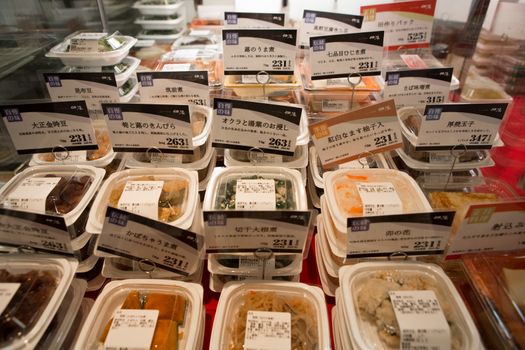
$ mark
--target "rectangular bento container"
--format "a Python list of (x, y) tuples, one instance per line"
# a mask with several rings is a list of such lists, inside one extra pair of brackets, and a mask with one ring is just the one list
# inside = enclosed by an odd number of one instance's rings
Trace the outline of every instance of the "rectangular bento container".
[(172, 15), (180, 11), (185, 2), (181, 1), (171, 0), (166, 0), (164, 4), (149, 4), (147, 0), (140, 0), (134, 3), (133, 8), (138, 10), (142, 15), (153, 15), (151, 16), (160, 15)]
[[(34, 348), (43, 336), (60, 306), (74, 277), (74, 273), (78, 262), (68, 259), (11, 254), (0, 256), (0, 264), (3, 270), (0, 279), (0, 283), (21, 283), (17, 291), (1, 315), (2, 323), (1, 327), (3, 340), (0, 344), (1, 348), (17, 349)], [(9, 332), (17, 332), (13, 335), (9, 335)], [(17, 322), (10, 322), (11, 318)]]
[[(135, 57), (131, 56), (127, 56), (120, 62), (115, 65), (106, 66), (100, 67), (79, 67), (69, 66), (62, 69), (63, 72), (71, 73), (82, 72), (104, 72), (107, 70), (115, 73), (115, 80), (118, 87), (122, 86), (131, 76), (136, 70), (140, 66), (141, 60)], [(120, 65), (124, 65), (123, 67)]]
[[(137, 18), (134, 23), (139, 25), (148, 30), (169, 30), (174, 29), (180, 26), (185, 22), (185, 16), (178, 15), (175, 19), (170, 17), (175, 15), (174, 13), (173, 15), (153, 16), (142, 16)], [(162, 18), (156, 18), (160, 16)]]
[[(221, 294), (218, 305), (210, 341), (210, 350), (242, 349), (243, 345), (234, 339), (234, 337), (240, 338), (244, 341), (244, 330), (246, 319), (245, 313), (249, 310), (242, 310), (248, 297), (253, 300), (258, 293), (269, 299), (269, 303), (273, 299), (283, 298), (285, 307), (276, 303), (276, 310), (266, 307), (262, 304), (257, 308), (251, 309), (261, 311), (274, 311), (283, 312), (286, 305), (292, 311), (292, 316), (297, 316), (304, 322), (312, 321), (312, 337), (315, 333), (316, 343), (316, 350), (330, 350), (330, 334), (326, 304), (323, 293), (319, 288), (300, 283), (290, 282), (277, 282), (245, 281), (241, 283), (234, 282), (226, 284)], [(314, 343), (303, 344), (305, 349), (314, 348)], [(294, 329), (292, 329), (292, 344), (294, 340)], [(288, 299), (293, 304), (285, 304)], [(293, 328), (297, 323), (292, 321)]]
[[(467, 309), (452, 282), (438, 265), (410, 262), (367, 262), (345, 267), (340, 270), (340, 282), (345, 316), (349, 322), (349, 329), (354, 349), (393, 349), (382, 341), (378, 334), (378, 329), (376, 325), (359, 305), (365, 305), (367, 296), (373, 298), (378, 289), (364, 290), (365, 287), (379, 288), (386, 292), (400, 290), (433, 290), (446, 316), (449, 323), (453, 325), (451, 329), (452, 338), (459, 341), (460, 345), (452, 349), (482, 349), (480, 337)], [(378, 300), (387, 299), (387, 293), (384, 297), (378, 296)], [(406, 281), (403, 288), (399, 282)]]
[(240, 253), (238, 254), (209, 254), (207, 263), (209, 272), (213, 274), (222, 275), (242, 276), (249, 275), (256, 275), (262, 272), (262, 264), (266, 263), (266, 273), (270, 276), (287, 276), (300, 274), (302, 270), (302, 264), (303, 258), (302, 254), (285, 254), (281, 253), (273, 254), (269, 261), (264, 262), (257, 259), (253, 254)]
[(201, 286), (192, 283), (163, 280), (132, 279), (123, 281), (114, 281), (107, 284), (95, 302), (82, 329), (81, 333), (74, 349), (98, 349), (103, 345), (99, 338), (104, 334), (105, 328), (111, 321), (114, 314), (120, 307), (130, 292), (137, 291), (139, 295), (147, 297), (149, 294), (158, 293), (175, 297), (182, 297), (186, 302), (185, 310), (182, 324), (178, 326), (179, 340), (177, 345), (177, 349), (195, 349), (202, 324), (203, 296), (203, 290)]
[(89, 217), (89, 221), (87, 227), (87, 231), (91, 233), (98, 234), (101, 232), (105, 218), (106, 210), (110, 200), (111, 193), (119, 186), (123, 187), (127, 181), (149, 181), (181, 181), (186, 182), (186, 192), (184, 198), (180, 204), (181, 214), (178, 218), (168, 223), (186, 230), (190, 227), (196, 214), (194, 209), (197, 207), (198, 187), (198, 180), (196, 172), (183, 169), (171, 168), (150, 168), (148, 169), (130, 169), (114, 173), (106, 180), (98, 193), (90, 212)]

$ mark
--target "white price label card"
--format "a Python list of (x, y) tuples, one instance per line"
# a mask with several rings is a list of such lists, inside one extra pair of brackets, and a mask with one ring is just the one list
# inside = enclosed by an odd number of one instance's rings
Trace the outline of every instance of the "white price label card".
[(293, 156), (297, 139), (299, 133), (303, 110), (301, 106), (288, 104), (270, 103), (230, 99), (214, 98), (214, 115), (211, 134), (213, 147), (247, 150), (257, 149), (267, 153)]
[(309, 40), (310, 36), (315, 36), (333, 34), (344, 34), (361, 32), (360, 31), (363, 21), (363, 16), (340, 13), (327, 12), (305, 9), (303, 13), (303, 20), (301, 24), (299, 40), (300, 45), (303, 49), (309, 46)]
[(501, 122), (505, 114), (508, 104), (506, 103), (483, 103), (479, 104), (457, 103), (451, 103), (449, 104), (436, 104), (426, 105), (417, 140), (416, 151), (456, 150), (459, 154), (465, 149), (491, 149), (494, 142)]
[(309, 44), (309, 59), (311, 78), (313, 80), (342, 78), (351, 75), (369, 76), (380, 75), (383, 56), (383, 42), (384, 32), (378, 31), (376, 32), (368, 32), (349, 34), (328, 35), (322, 36), (311, 36)]
[(393, 100), (388, 100), (359, 109), (313, 124), (309, 126), (311, 136), (322, 164), (325, 169), (333, 168), (343, 163), (358, 159), (369, 153), (375, 154), (393, 150), (402, 146), (401, 132), (397, 116), (396, 107)]
[(364, 17), (362, 31), (368, 31), (385, 30), (385, 39), (384, 46), (390, 50), (405, 49), (424, 47), (428, 47), (430, 42), (433, 24), (433, 20), (436, 4), (436, 0), (418, 0), (412, 1), (398, 2), (365, 6), (361, 6), (361, 13)]
[(93, 128), (85, 101), (66, 102), (40, 103), (16, 105), (5, 105), (0, 107), (3, 122), (16, 149), (19, 154), (45, 153), (68, 150), (97, 150), (98, 146)]
[(291, 350), (291, 314), (287, 312), (248, 311), (247, 315), (244, 348), (252, 350)]
[(357, 183), (356, 186), (363, 205), (363, 215), (368, 216), (375, 215), (402, 214), (403, 207), (400, 199), (393, 184), (388, 182), (380, 183), (382, 182)]
[(149, 350), (152, 342), (159, 314), (159, 310), (152, 310), (120, 309), (116, 311), (104, 345), (105, 350), (123, 349), (144, 350)]
[(267, 13), (245, 12), (235, 12), (225, 11), (224, 16), (225, 24), (227, 28), (253, 28), (262, 29), (277, 28), (281, 28), (285, 26), (285, 13)]
[[(481, 204), (472, 204), (467, 208), (459, 226), (456, 231), (447, 252), (447, 259), (456, 258), (463, 254), (499, 251), (507, 251), (525, 249), (525, 200), (504, 202)], [(498, 201), (495, 197), (493, 201)], [(487, 201), (491, 200), (487, 197)]]
[(394, 98), (398, 109), (403, 107), (410, 106), (421, 108), (427, 104), (446, 103), (450, 92), (450, 86), (453, 68), (431, 68), (427, 69), (421, 69), (386, 72), (384, 97), (389, 99)]
[(413, 349), (432, 350), (447, 350), (451, 349), (451, 335), (450, 328), (434, 291), (430, 290), (423, 290), (419, 291), (390, 291), (389, 294), (397, 321), (401, 332), (400, 336), (401, 350)]
[(46, 200), (48, 196), (62, 178), (58, 177), (31, 177), (23, 180), (18, 187), (15, 188), (7, 197), (4, 202), (4, 207), (12, 209), (25, 210), (36, 213), (45, 214), (46, 210)]
[(236, 204), (236, 209), (241, 210), (275, 210), (276, 206), (276, 196), (275, 181), (272, 179), (239, 179), (236, 184), (236, 194), (235, 198)]
[(167, 71), (165, 65), (162, 72), (140, 72), (136, 74), (140, 84), (139, 87), (141, 102), (154, 102), (192, 104), (210, 106), (210, 94), (208, 82), (208, 71)]
[(221, 211), (205, 211), (204, 215), (206, 238), (206, 249), (207, 253), (257, 252), (261, 249), (269, 249), (275, 252), (303, 253), (310, 233), (310, 224), (312, 215), (311, 211), (265, 210), (223, 210)]
[(52, 100), (57, 102), (68, 101), (84, 100), (90, 112), (98, 116), (102, 103), (115, 103), (119, 102), (120, 97), (114, 73), (102, 72), (72, 72), (68, 73), (62, 72), (58, 73), (45, 73), (43, 74), (47, 90)]
[(107, 36), (107, 33), (81, 33), (76, 35), (70, 39), (69, 50), (71, 52), (88, 53), (99, 52), (99, 40)]
[(4, 314), (3, 313), (8, 305), (19, 288), (21, 284), (22, 283), (0, 283), (0, 314)]
[(127, 103), (125, 104), (103, 104), (102, 109), (110, 134), (110, 139), (114, 150), (118, 152), (147, 152), (151, 155), (161, 153), (193, 154), (193, 129), (190, 117), (189, 105)]
[(125, 185), (124, 190), (118, 202), (118, 208), (143, 216), (156, 220), (158, 216), (159, 199), (161, 194), (164, 183), (164, 181), (128, 181)]
[(155, 264), (157, 268), (175, 273), (182, 276), (188, 276), (196, 271), (201, 260), (201, 254), (204, 244), (203, 236), (160, 221), (115, 208), (107, 207), (103, 228), (98, 241), (97, 250), (115, 256), (120, 256), (140, 262), (145, 259)]
[(438, 212), (371, 216), (347, 219), (347, 258), (351, 259), (356, 258), (387, 257), (394, 253), (401, 251), (410, 256), (433, 255), (439, 255), (443, 253), (449, 237), (455, 213), (454, 211), (442, 211)]
[(224, 75), (237, 75), (248, 74), (255, 75), (262, 71), (264, 71), (271, 75), (293, 75), (295, 70), (297, 29), (223, 29), (222, 33), (224, 62)]

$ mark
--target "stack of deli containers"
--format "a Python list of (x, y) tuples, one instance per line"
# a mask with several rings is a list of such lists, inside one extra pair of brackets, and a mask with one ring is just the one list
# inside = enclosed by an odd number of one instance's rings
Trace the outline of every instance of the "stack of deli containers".
[[(325, 171), (322, 166), (322, 164), (315, 147), (311, 146), (309, 151), (308, 180), (307, 185), (309, 197), (314, 207), (319, 209), (321, 205), (320, 197), (324, 194), (324, 183), (323, 178)], [(390, 167), (384, 155), (382, 154), (377, 154), (372, 156), (366, 157), (339, 165), (335, 170), (340, 169), (358, 169), (381, 168), (388, 168)]]
[(482, 30), (477, 43), (475, 51), (472, 57), (472, 64), (481, 74), (489, 76), (494, 66), (501, 64), (499, 56), (503, 54), (512, 55), (517, 54), (520, 48), (520, 42), (505, 35), (495, 34), (485, 30)]
[(28, 168), (15, 176), (4, 186), (0, 190), (0, 204), (2, 208), (19, 210), (32, 213), (63, 217), (66, 224), (74, 256), (83, 263), (83, 271), (87, 271), (93, 267), (92, 261), (93, 246), (90, 242), (93, 234), (86, 229), (90, 208), (96, 193), (101, 184), (105, 171), (101, 169), (85, 165), (68, 165), (46, 166), (41, 165)]
[[(193, 283), (163, 280), (131, 279), (123, 281), (114, 281), (107, 284), (97, 299), (90, 312), (75, 345), (75, 349), (98, 349), (102, 347), (132, 347), (138, 345), (133, 342), (134, 329), (113, 329), (115, 319), (121, 315), (132, 314), (146, 314), (154, 320), (154, 329), (149, 334), (149, 346), (153, 349), (167, 349), (196, 350), (202, 348), (204, 332), (204, 320), (203, 291), (201, 286)], [(137, 340), (144, 342), (143, 338)]]
[[(65, 71), (80, 72), (98, 72), (103, 71), (114, 72), (120, 96), (120, 102), (126, 103), (132, 100), (138, 90), (138, 85), (136, 77), (134, 73), (140, 62), (136, 58), (128, 57), (129, 51), (136, 44), (137, 39), (127, 36), (123, 36), (117, 32), (110, 35), (103, 33), (76, 33), (68, 37), (62, 42), (54, 47), (47, 53), (47, 57), (58, 58), (66, 65)], [(99, 37), (98, 51), (71, 51), (72, 45), (72, 40), (81, 39), (87, 35), (91, 38), (94, 37)]]
[[(327, 294), (333, 296), (338, 285), (337, 280), (340, 275), (340, 269), (345, 265), (355, 264), (359, 260), (347, 257), (349, 246), (347, 227), (347, 218), (353, 218), (380, 215), (384, 213), (372, 210), (366, 214), (364, 201), (370, 201), (359, 191), (359, 187), (376, 186), (394, 189), (392, 203), (397, 202), (398, 206), (393, 206), (387, 214), (401, 214), (433, 211), (427, 199), (414, 179), (410, 178), (407, 174), (397, 170), (385, 169), (340, 169), (335, 171), (324, 173), (325, 194), (321, 198), (321, 214), (318, 218), (318, 232), (315, 243), (319, 250), (317, 262), (323, 288)], [(380, 205), (387, 204), (376, 202)]]
[[(59, 318), (65, 315), (57, 313), (63, 301), (67, 302), (66, 297), (75, 273), (77, 262), (69, 259), (48, 257), (47, 256), (10, 254), (5, 256), (0, 256), (0, 264), (2, 268), (0, 275), (0, 283), (3, 288), (5, 303), (1, 310), (0, 325), (1, 332), (0, 347), (12, 349), (36, 348), (40, 341), (46, 344), (50, 335), (49, 344), (57, 344), (61, 341), (55, 337), (63, 336), (54, 331), (55, 326), (52, 322), (55, 316)], [(83, 291), (75, 289), (77, 287), (75, 282), (72, 298), (76, 298), (83, 295)], [(82, 284), (78, 287), (82, 290)]]
[(172, 42), (183, 35), (186, 23), (186, 16), (184, 2), (180, 0), (139, 0), (132, 6), (140, 12), (139, 17), (135, 20), (135, 24), (141, 25), (143, 29), (138, 35), (138, 39), (149, 40), (154, 40), (158, 42)]
[(451, 349), (482, 349), (480, 336), (462, 299), (449, 278), (441, 268), (436, 265), (413, 262), (367, 262), (341, 268), (339, 280), (341, 287), (337, 290), (336, 301), (336, 318), (333, 324), (334, 332), (339, 335), (339, 342), (342, 346), (337, 350), (364, 349), (391, 349), (400, 348), (401, 342), (401, 332), (391, 299), (390, 292), (411, 291), (433, 291), (449, 329)]
[[(145, 184), (162, 182), (162, 189), (159, 196), (157, 216), (150, 218), (201, 235), (203, 229), (203, 225), (198, 192), (198, 176), (196, 172), (177, 168), (156, 168), (144, 169), (130, 169), (117, 172), (111, 175), (104, 183), (97, 195), (90, 212), (87, 230), (95, 235), (102, 232), (105, 215), (108, 206), (120, 208), (120, 199), (125, 191), (126, 186), (138, 182)], [(95, 255), (106, 258), (102, 272), (103, 277), (119, 279), (145, 277), (184, 279), (197, 280), (202, 273), (201, 269), (202, 261), (196, 265), (196, 270), (189, 273), (187, 277), (174, 273), (155, 268), (151, 271), (140, 262), (102, 252), (95, 248)]]
[(174, 41), (171, 47), (172, 50), (181, 49), (196, 49), (222, 51), (222, 45), (220, 37), (211, 31), (210, 30), (192, 29), (188, 34)]
[(192, 154), (160, 154), (154, 151), (143, 153), (132, 153), (128, 158), (126, 162), (126, 167), (132, 169), (163, 168), (172, 167), (195, 171), (198, 173), (199, 192), (203, 192), (206, 188), (216, 164), (216, 150), (212, 147), (210, 137), (213, 114), (213, 110), (206, 106), (190, 105), (190, 118), (194, 137), (192, 140), (194, 148)]
[[(326, 350), (330, 349), (330, 332), (326, 304), (322, 292), (319, 288), (300, 283), (287, 282), (249, 281), (244, 283), (232, 282), (226, 285), (220, 297), (213, 326), (210, 342), (210, 350), (243, 349), (250, 348), (251, 344), (259, 344), (259, 348), (270, 345), (282, 344), (282, 348), (297, 349), (313, 349)], [(251, 325), (258, 325), (258, 317), (269, 316), (273, 325), (281, 325), (289, 330), (289, 338), (280, 339), (279, 334), (268, 334), (260, 333), (258, 328)]]
[[(214, 172), (205, 194), (203, 205), (203, 210), (236, 210), (240, 211), (244, 209), (237, 209), (236, 197), (237, 185), (238, 180), (273, 180), (275, 188), (275, 209), (265, 208), (257, 209), (257, 202), (253, 210), (307, 210), (306, 191), (300, 173), (296, 170), (281, 167), (261, 166), (235, 166), (237, 167), (217, 168)], [(274, 279), (297, 280), (302, 268), (302, 254), (274, 253), (272, 258), (266, 261), (261, 261), (252, 253), (238, 253), (232, 254), (216, 253), (208, 255), (208, 269), (210, 273), (210, 289), (220, 291), (225, 282), (230, 281), (252, 279)], [(265, 263), (265, 274), (260, 271)]]

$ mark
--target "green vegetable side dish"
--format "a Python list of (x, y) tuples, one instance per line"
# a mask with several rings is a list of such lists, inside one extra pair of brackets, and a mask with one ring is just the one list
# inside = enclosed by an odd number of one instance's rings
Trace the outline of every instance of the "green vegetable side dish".
[(120, 87), (119, 88), (119, 92), (120, 96), (124, 96), (128, 94), (131, 91), (134, 86), (132, 82), (132, 80), (128, 80)]
[[(240, 180), (261, 179), (265, 179), (264, 177), (253, 175), (255, 176), (245, 177), (238, 179), (234, 179), (228, 180), (225, 184), (221, 184), (214, 208), (221, 210), (229, 210), (236, 209), (236, 195), (237, 181)], [(293, 196), (293, 183), (289, 180), (274, 179), (275, 183), (276, 209), (285, 210), (294, 210), (296, 207)]]
[(116, 50), (122, 46), (125, 42), (125, 40), (124, 39), (114, 35), (112, 35), (99, 39), (98, 44), (99, 48), (99, 52), (107, 52)]

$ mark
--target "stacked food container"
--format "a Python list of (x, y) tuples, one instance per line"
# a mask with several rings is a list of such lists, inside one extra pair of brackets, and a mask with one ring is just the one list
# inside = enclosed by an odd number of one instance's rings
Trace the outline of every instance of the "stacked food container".
[[(273, 282), (249, 281), (242, 283), (231, 283), (227, 285), (221, 294), (214, 321), (210, 342), (210, 350), (245, 349), (250, 348), (251, 344), (270, 344), (274, 346), (280, 344), (279, 348), (302, 349), (330, 349), (330, 333), (325, 300), (322, 292), (319, 288), (300, 283), (286, 282)], [(273, 332), (263, 332), (266, 328), (274, 330)], [(266, 327), (267, 322), (271, 322), (271, 327)]]
[[(145, 344), (142, 348), (163, 349), (176, 349), (195, 350), (202, 349), (203, 344), (205, 312), (203, 305), (203, 290), (200, 285), (192, 283), (163, 280), (132, 279), (123, 281), (114, 281), (107, 284), (97, 299), (83, 327), (74, 349), (92, 349), (118, 347), (136, 347), (140, 344)], [(120, 327), (116, 320), (125, 320), (127, 315), (143, 315), (147, 325), (139, 330), (132, 327)], [(144, 328), (149, 328), (144, 336)]]
[[(416, 182), (405, 173), (396, 170), (384, 169), (341, 169), (324, 174), (324, 194), (321, 198), (321, 214), (318, 218), (318, 233), (316, 237), (316, 248), (319, 249), (317, 263), (323, 289), (327, 295), (334, 296), (341, 268), (345, 265), (354, 264), (360, 260), (351, 257), (348, 253), (358, 248), (349, 246), (349, 234), (347, 230), (347, 219), (385, 214), (397, 214), (427, 212), (432, 210), (428, 201)], [(395, 198), (393, 202), (376, 203), (382, 207), (390, 207), (387, 212), (381, 212), (381, 209), (371, 210), (365, 205), (365, 199), (358, 189), (364, 185), (394, 188), (393, 194)], [(371, 252), (375, 249), (372, 245), (365, 248)], [(395, 201), (400, 204), (396, 206), (390, 206)]]
[[(131, 169), (117, 172), (111, 175), (104, 183), (96, 197), (89, 215), (88, 231), (95, 234), (101, 234), (103, 227), (107, 206), (126, 209), (125, 205), (121, 203), (121, 198), (126, 191), (126, 186), (130, 186), (134, 183), (148, 184), (162, 182), (162, 187), (158, 200), (158, 209), (152, 217), (145, 213), (137, 212), (137, 213), (170, 225), (202, 235), (202, 218), (198, 193), (198, 172), (175, 168), (146, 168), (144, 169)], [(100, 251), (97, 244), (95, 254), (104, 258), (103, 276), (114, 279), (137, 278), (144, 277), (182, 279), (193, 281), (201, 281), (203, 261), (196, 265), (194, 271), (189, 271), (189, 276), (184, 276), (158, 268), (146, 261), (139, 261), (120, 257)], [(131, 211), (140, 209), (130, 208)], [(199, 247), (201, 253), (203, 247)]]
[[(478, 349), (482, 348), (480, 337), (473, 321), (462, 299), (449, 278), (441, 268), (435, 265), (412, 262), (368, 262), (345, 267), (340, 270), (340, 287), (337, 291), (335, 308), (333, 310), (333, 324), (335, 348), (339, 350), (362, 349), (386, 349), (399, 348), (401, 343), (406, 340), (402, 336), (403, 332), (391, 299), (390, 293), (404, 291), (431, 291), (437, 300), (441, 310), (440, 314), (444, 316), (444, 325), (448, 325), (450, 344), (450, 349)], [(432, 327), (428, 324), (421, 325), (413, 324), (412, 327)], [(427, 333), (424, 329), (420, 333)], [(408, 336), (406, 339), (415, 339)]]
[(133, 7), (139, 11), (140, 15), (135, 21), (136, 24), (141, 25), (143, 29), (138, 35), (138, 39), (153, 40), (160, 42), (172, 42), (183, 35), (186, 22), (186, 16), (184, 2), (180, 0), (140, 0), (135, 3)]
[(520, 42), (505, 35), (498, 35), (485, 30), (482, 30), (477, 43), (475, 52), (472, 58), (472, 65), (483, 75), (490, 76), (493, 66), (501, 64), (499, 55), (513, 55), (519, 51), (520, 47)]
[[(274, 181), (275, 195), (275, 206), (269, 209), (265, 203), (265, 198), (263, 194), (253, 205), (253, 210), (307, 210), (306, 191), (300, 173), (296, 170), (279, 167), (263, 166), (235, 166), (237, 167), (217, 168), (213, 173), (212, 178), (207, 188), (203, 205), (203, 210), (228, 210), (243, 211), (237, 205), (236, 195), (238, 182), (242, 180), (269, 180)], [(287, 254), (274, 252), (269, 259), (264, 259), (253, 253), (220, 254), (208, 254), (208, 269), (210, 273), (210, 288), (214, 291), (221, 291), (223, 284), (228, 281), (254, 279), (297, 280), (302, 269), (302, 254)]]

